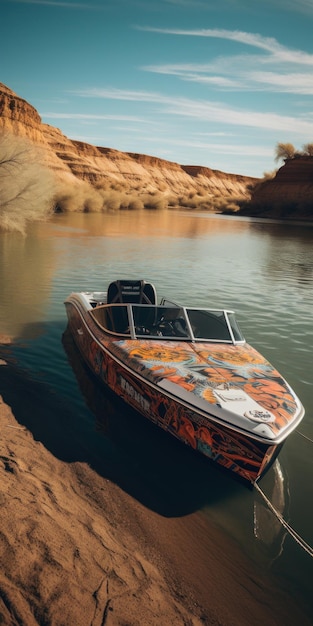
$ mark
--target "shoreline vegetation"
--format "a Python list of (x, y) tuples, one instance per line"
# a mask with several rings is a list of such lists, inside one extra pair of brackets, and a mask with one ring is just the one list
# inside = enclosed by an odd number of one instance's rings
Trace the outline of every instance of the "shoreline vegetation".
[[(209, 533), (199, 533), (201, 511), (178, 517), (165, 517), (146, 507), (113, 482), (98, 473), (83, 461), (66, 462), (53, 454), (24, 424), (23, 415), (15, 417), (10, 406), (0, 397), (0, 424), (3, 435), (0, 463), (2, 477), (0, 520), (1, 537), (0, 622), (12, 626), (60, 626), (64, 623), (68, 626), (134, 626), (166, 624), (181, 626), (246, 626), (262, 624), (292, 626), (296, 623), (309, 626), (309, 621), (288, 591), (280, 589), (271, 573), (255, 566), (234, 541), (212, 523)], [(1, 359), (1, 374), (26, 390), (29, 384), (16, 369)], [(53, 409), (48, 398), (41, 408), (45, 420), (54, 421)], [(0, 356), (2, 343), (10, 344), (10, 337), (0, 337)]]
[(309, 154), (296, 154), (285, 159), (285, 164), (277, 173), (267, 174), (261, 180), (229, 175), (230, 179), (226, 185), (227, 174), (214, 172), (214, 184), (209, 185), (210, 179), (198, 174), (201, 168), (186, 167), (184, 174), (191, 177), (193, 186), (188, 188), (181, 183), (171, 190), (161, 177), (152, 184), (150, 179), (134, 182), (121, 177), (100, 175), (93, 181), (83, 172), (80, 177), (65, 169), (58, 170), (48, 148), (33, 142), (27, 137), (17, 135), (9, 131), (0, 131), (0, 231), (18, 231), (25, 234), (28, 223), (37, 220), (48, 220), (52, 215), (71, 212), (108, 214), (119, 211), (155, 211), (176, 210), (207, 212), (214, 214), (260, 217), (296, 221), (313, 221), (313, 186), (306, 183), (311, 180), (313, 169), (313, 156)]
[(68, 212), (99, 212), (151, 210), (194, 210), (218, 214), (312, 221), (313, 213), (313, 143), (306, 143), (300, 152), (290, 143), (278, 143), (276, 147), (276, 161), (283, 160), (283, 166), (258, 178), (214, 170), (203, 166), (183, 165), (149, 155), (118, 151), (112, 148), (96, 146), (68, 138), (58, 129), (42, 122), (40, 116), (35, 108), (5, 85), (0, 82), (0, 231), (18, 231), (25, 234), (28, 222), (39, 220), (48, 220), (52, 214)]
[(181, 193), (171, 193), (162, 182), (152, 185), (147, 180), (132, 186), (126, 181), (120, 181), (105, 178), (92, 184), (88, 181), (55, 170), (49, 156), (43, 147), (35, 144), (27, 138), (17, 136), (9, 132), (0, 133), (0, 178), (1, 182), (0, 199), (0, 230), (25, 232), (26, 223), (37, 220), (47, 220), (53, 215), (60, 213), (80, 212), (85, 213), (110, 213), (114, 211), (132, 211), (145, 210), (149, 211), (174, 210), (190, 210), (207, 211), (212, 213), (235, 212), (239, 210), (239, 203), (246, 196), (227, 193), (219, 188), (210, 191), (200, 185), (191, 190), (186, 190)]

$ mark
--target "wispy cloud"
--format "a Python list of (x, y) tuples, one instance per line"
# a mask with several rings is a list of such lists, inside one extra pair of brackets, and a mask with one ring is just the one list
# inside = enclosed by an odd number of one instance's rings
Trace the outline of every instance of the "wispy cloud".
[(101, 10), (103, 7), (96, 5), (85, 3), (76, 2), (72, 2), (68, 1), (68, 2), (53, 0), (12, 0), (10, 1), (16, 4), (27, 4), (47, 6), (52, 6), (58, 8), (82, 9), (91, 10), (89, 9), (96, 10)]
[[(188, 139), (184, 138), (182, 139), (173, 137), (167, 139), (166, 144), (168, 146), (176, 146), (185, 148), (189, 148), (208, 151), (220, 154), (237, 155), (244, 156), (273, 157), (273, 150), (270, 148), (258, 145), (246, 145), (241, 142), (233, 144), (225, 143), (216, 143), (201, 141), (194, 139)], [(163, 144), (164, 138), (155, 136), (153, 140), (155, 143), (159, 142)]]
[(266, 0), (272, 9), (273, 5), (285, 11), (290, 11), (298, 13), (301, 13), (305, 15), (313, 15), (313, 5), (312, 0), (297, 0), (295, 3), (295, 0)]
[(266, 91), (307, 95), (313, 95), (313, 54), (309, 54), (300, 50), (294, 50), (282, 45), (273, 38), (264, 37), (258, 34), (220, 29), (183, 30), (179, 29), (159, 29), (151, 27), (143, 27), (148, 31), (167, 35), (218, 38), (242, 44), (260, 51), (259, 53), (222, 56), (212, 59), (209, 63), (169, 64), (143, 66), (142, 70), (162, 74), (173, 75), (185, 81), (201, 83), (221, 90), (244, 91)]
[(313, 133), (313, 121), (296, 117), (274, 113), (266, 113), (228, 106), (221, 102), (197, 100), (181, 97), (174, 97), (152, 92), (126, 90), (113, 88), (105, 89), (94, 88), (92, 89), (71, 91), (74, 95), (86, 98), (92, 98), (122, 100), (142, 103), (147, 102), (160, 105), (159, 112), (177, 116), (183, 116), (187, 118), (192, 118), (206, 122), (219, 122), (223, 124), (245, 127), (252, 127), (265, 130), (285, 131), (289, 133)]
[(234, 31), (223, 29), (193, 29), (189, 30), (179, 29), (165, 29), (150, 27), (148, 26), (144, 27), (136, 26), (137, 29), (155, 33), (182, 36), (217, 38), (233, 41), (269, 52), (275, 59), (286, 62), (298, 63), (313, 66), (313, 55), (300, 51), (288, 48), (278, 43), (275, 38), (265, 37), (256, 33), (249, 33), (242, 31)]
[(125, 121), (139, 123), (149, 123), (150, 121), (148, 119), (136, 116), (125, 115), (105, 114), (95, 114), (73, 113), (41, 112), (40, 115), (46, 119), (65, 119), (69, 120), (92, 121), (110, 120), (119, 121)]
[[(215, 63), (199, 65), (200, 64), (176, 65), (166, 64), (162, 65), (142, 66), (143, 70), (160, 74), (176, 76), (182, 80), (202, 84), (206, 84), (216, 89), (232, 91), (262, 91), (307, 95), (313, 95), (313, 73), (305, 72), (298, 73), (293, 71), (288, 72), (281, 69), (276, 71), (256, 70), (255, 65), (262, 67), (262, 62), (256, 62), (255, 58), (241, 57), (232, 57), (227, 60), (222, 58)], [(254, 69), (249, 69), (252, 64)]]

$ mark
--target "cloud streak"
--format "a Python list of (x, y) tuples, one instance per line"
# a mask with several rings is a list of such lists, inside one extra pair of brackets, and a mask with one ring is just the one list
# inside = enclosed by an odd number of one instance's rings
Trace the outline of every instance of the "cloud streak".
[(169, 29), (149, 27), (150, 26), (143, 27), (137, 26), (136, 29), (150, 32), (189, 37), (189, 36), (196, 37), (218, 38), (233, 41), (271, 53), (275, 58), (285, 62), (291, 62), (305, 64), (313, 66), (313, 55), (306, 53), (302, 51), (292, 50), (278, 43), (275, 38), (265, 37), (256, 33), (249, 33), (242, 31), (234, 31), (223, 29)]
[(146, 31), (161, 34), (177, 36), (218, 38), (240, 44), (258, 50), (260, 54), (244, 54), (218, 57), (207, 63), (174, 64), (150, 65), (144, 66), (140, 69), (154, 73), (175, 76), (184, 81), (197, 83), (221, 90), (236, 91), (265, 91), (275, 93), (286, 93), (313, 96), (313, 55), (299, 50), (290, 49), (280, 44), (276, 39), (263, 36), (259, 34), (221, 29), (199, 29), (193, 30), (171, 29), (162, 29), (151, 27), (142, 27)]
[(102, 7), (98, 5), (94, 5), (85, 3), (75, 2), (68, 2), (53, 0), (12, 0), (10, 1), (16, 4), (28, 4), (40, 6), (50, 6), (58, 8), (82, 9), (85, 10), (102, 10)]
[(41, 112), (41, 116), (42, 116), (46, 119), (65, 119), (69, 120), (92, 121), (110, 120), (119, 121), (124, 121), (140, 123), (150, 123), (147, 119), (142, 117), (126, 115), (106, 114), (95, 114), (73, 113), (65, 113), (45, 112)]
[[(275, 93), (286, 93), (304, 95), (310, 96), (313, 95), (313, 73), (305, 72), (297, 72), (291, 71), (287, 72), (270, 70), (251, 70), (249, 66), (253, 63), (253, 65), (262, 66), (262, 62), (256, 62), (256, 58), (250, 60), (245, 57), (231, 57), (226, 61), (209, 64), (198, 65), (200, 64), (176, 65), (167, 64), (161, 65), (143, 66), (142, 70), (159, 74), (175, 76), (184, 81), (197, 83), (210, 86), (217, 89), (227, 91), (265, 91)], [(246, 70), (242, 68), (246, 65)]]
[(312, 121), (296, 117), (269, 112), (267, 113), (232, 107), (220, 102), (201, 100), (195, 100), (183, 97), (173, 97), (154, 92), (134, 91), (114, 88), (104, 89), (95, 88), (86, 90), (77, 90), (71, 93), (77, 96), (88, 98), (122, 100), (143, 103), (151, 103), (160, 105), (160, 113), (196, 119), (203, 122), (219, 122), (224, 125), (230, 125), (244, 127), (252, 127), (265, 130), (286, 131), (294, 134), (313, 133), (313, 115)]

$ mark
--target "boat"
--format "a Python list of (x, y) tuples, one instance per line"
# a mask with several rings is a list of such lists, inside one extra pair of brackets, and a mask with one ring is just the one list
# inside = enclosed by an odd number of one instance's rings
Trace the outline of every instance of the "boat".
[(288, 436), (296, 429), (304, 415), (304, 407), (285, 379), (260, 353), (245, 341), (232, 310), (184, 306), (164, 297), (158, 303), (155, 285), (144, 280), (119, 280), (110, 282), (106, 291), (72, 292), (65, 301), (69, 329), (85, 361), (97, 377), (122, 399), (158, 426), (251, 485), (261, 478), (276, 458)]

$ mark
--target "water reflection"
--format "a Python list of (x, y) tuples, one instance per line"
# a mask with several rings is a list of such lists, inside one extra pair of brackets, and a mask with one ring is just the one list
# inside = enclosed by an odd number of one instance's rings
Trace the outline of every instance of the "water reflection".
[(53, 227), (58, 237), (120, 237), (121, 233), (126, 233), (130, 236), (156, 238), (165, 236), (171, 238), (182, 237), (192, 239), (210, 235), (241, 232), (247, 229), (246, 223), (239, 220), (235, 221), (227, 218), (223, 219), (213, 214), (209, 215), (167, 210), (163, 211), (145, 211), (123, 211), (101, 214), (88, 214), (84, 213), (66, 214), (59, 214), (52, 219), (50, 223)]
[[(256, 495), (254, 503), (254, 535), (259, 542), (261, 542), (271, 556), (272, 561), (282, 554), (284, 543), (287, 533), (280, 521), (269, 508), (264, 500)], [(280, 463), (279, 459), (277, 459), (271, 469), (261, 482), (262, 489), (278, 514), (287, 520), (289, 517), (289, 507), (290, 499), (289, 484), (287, 475)]]
[[(75, 378), (66, 360), (60, 340), (66, 324), (66, 317), (63, 301), (71, 290), (104, 290), (110, 281), (122, 277), (150, 279), (155, 285), (158, 293), (186, 303), (234, 309), (247, 341), (260, 350), (288, 380), (301, 399), (307, 411), (301, 428), (311, 439), (313, 434), (312, 375), (313, 330), (312, 325), (313, 296), (312, 281), (313, 253), (311, 224), (304, 227), (270, 222), (190, 213), (137, 211), (105, 215), (87, 214), (57, 215), (48, 223), (39, 223), (30, 227), (25, 238), (13, 233), (0, 234), (0, 333), (14, 335), (16, 340), (9, 350), (20, 369), (1, 367), (0, 392), (12, 407), (16, 415), (52, 453), (69, 462), (82, 460), (150, 507), (165, 515), (183, 515), (201, 508), (212, 517), (215, 511), (219, 524), (236, 537), (244, 550), (248, 542), (257, 561), (259, 545), (263, 556), (272, 542), (276, 555), (284, 547), (283, 556), (274, 563), (282, 562), (281, 576), (293, 570), (297, 585), (308, 586), (310, 566), (304, 567), (303, 560), (289, 540), (284, 541), (275, 521), (258, 498), (218, 470), (136, 414), (129, 419), (129, 410), (99, 390), (85, 370)], [(290, 523), (312, 543), (312, 482), (303, 478), (312, 475), (312, 455), (308, 446), (300, 442), (296, 435), (289, 438), (280, 456), (290, 480)], [(272, 495), (281, 509), (288, 506), (288, 492), (283, 506), (279, 485), (274, 480), (265, 492)], [(295, 554), (298, 569), (293, 568)]]
[[(17, 233), (0, 233), (0, 292), (1, 296), (0, 307), (0, 332), (14, 337), (33, 338), (42, 332), (40, 321), (44, 319), (52, 277), (55, 269), (53, 262), (53, 247), (50, 241), (37, 235), (34, 230), (27, 236), (23, 236)], [(36, 332), (30, 336), (30, 331)], [(34, 322), (39, 322), (35, 327)]]

